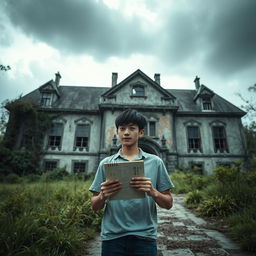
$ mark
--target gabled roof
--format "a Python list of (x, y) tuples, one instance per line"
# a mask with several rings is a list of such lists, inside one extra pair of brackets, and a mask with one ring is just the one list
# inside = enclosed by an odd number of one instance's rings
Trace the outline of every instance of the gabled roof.
[[(100, 96), (107, 90), (110, 88), (108, 87), (97, 87), (77, 86), (59, 86), (60, 97), (55, 101), (50, 109), (58, 111), (58, 110), (67, 111), (98, 111), (99, 109)], [(41, 96), (38, 88), (30, 93), (24, 96), (23, 99), (27, 100), (31, 100), (39, 105), (40, 104)]]
[[(117, 91), (128, 83), (135, 77), (139, 75), (159, 91), (166, 97), (171, 97), (176, 100), (175, 103), (178, 106), (177, 115), (223, 115), (228, 116), (230, 115), (243, 117), (246, 113), (231, 103), (221, 97), (205, 86), (201, 86), (198, 91), (194, 90), (169, 89), (165, 89), (151, 79), (138, 69), (132, 74), (114, 87), (101, 87), (79, 86), (65, 86), (61, 85), (57, 87), (59, 96), (50, 108), (43, 107), (47, 110), (73, 112), (71, 111), (86, 112), (97, 112), (100, 110), (101, 98), (102, 96), (107, 97), (114, 95)], [(41, 92), (49, 86), (55, 90), (55, 81), (51, 80), (30, 93), (22, 97), (23, 99), (32, 101), (39, 105), (41, 100)], [(194, 99), (204, 92), (210, 93), (212, 96), (212, 101), (214, 108), (214, 110), (210, 112), (202, 111), (200, 104), (196, 104)]]
[[(179, 107), (178, 112), (178, 113), (183, 114), (195, 113), (196, 114), (202, 113), (202, 109), (201, 109), (200, 105), (195, 103), (194, 98), (196, 96), (197, 92), (196, 90), (168, 89), (166, 90), (170, 91), (177, 99), (177, 103)], [(208, 115), (223, 114), (228, 115), (226, 114), (233, 115), (243, 116), (247, 113), (242, 110), (226, 100), (220, 96), (214, 93), (212, 100), (214, 107), (214, 111), (210, 112), (206, 112), (204, 113)]]
[(214, 92), (204, 85), (203, 84), (201, 85), (200, 86), (194, 98), (194, 101), (196, 101), (198, 97), (206, 95), (210, 95), (208, 96), (212, 97), (216, 94)]
[(150, 84), (157, 90), (163, 94), (163, 96), (168, 98), (175, 99), (175, 96), (174, 96), (168, 91), (163, 88), (157, 83), (149, 77), (139, 69), (137, 70), (129, 76), (119, 83), (111, 88), (103, 94), (102, 93), (102, 97), (110, 97), (112, 96), (123, 87), (133, 79), (138, 76), (140, 76)]
[(55, 92), (58, 96), (60, 96), (59, 89), (58, 91), (58, 86), (56, 84), (53, 80), (49, 80), (49, 81), (39, 87), (39, 91), (42, 92), (47, 91), (51, 91)]

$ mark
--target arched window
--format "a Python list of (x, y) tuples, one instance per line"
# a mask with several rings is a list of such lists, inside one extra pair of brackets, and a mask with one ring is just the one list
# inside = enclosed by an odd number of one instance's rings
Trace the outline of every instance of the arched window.
[(90, 135), (91, 127), (93, 123), (91, 120), (86, 117), (82, 117), (82, 118), (75, 120), (76, 129), (75, 132), (74, 141), (74, 145), (73, 150), (76, 151), (76, 150), (83, 151), (89, 151)]
[(52, 122), (50, 129), (48, 139), (48, 147), (50, 147), (52, 149), (58, 148), (60, 150), (61, 148), (63, 132), (64, 127), (63, 123), (55, 122), (53, 124)]
[(77, 124), (76, 128), (75, 141), (75, 147), (80, 149), (84, 148), (88, 149), (89, 141), (90, 129), (90, 125), (88, 124)]
[(225, 127), (223, 126), (213, 126), (212, 129), (213, 135), (214, 151), (217, 152), (223, 153), (224, 152), (228, 152), (228, 148), (226, 136)]
[(213, 144), (215, 153), (227, 153), (229, 152), (227, 140), (226, 131), (226, 125), (224, 122), (217, 120), (214, 121), (210, 123), (210, 124), (212, 128)]
[(201, 137), (200, 130), (201, 123), (195, 120), (189, 120), (186, 122), (184, 122), (184, 126), (186, 127), (187, 137), (187, 149), (189, 153), (191, 152), (195, 153), (196, 152), (202, 152), (202, 141)]

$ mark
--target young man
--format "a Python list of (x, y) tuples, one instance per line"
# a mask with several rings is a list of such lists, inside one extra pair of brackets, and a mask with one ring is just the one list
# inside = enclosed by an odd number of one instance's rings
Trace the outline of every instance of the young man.
[[(116, 131), (122, 146), (118, 153), (104, 159), (100, 163), (94, 180), (89, 190), (93, 193), (91, 202), (93, 210), (96, 211), (105, 208), (101, 227), (102, 247), (102, 256), (122, 256), (126, 255), (133, 256), (139, 255), (144, 256), (157, 256), (157, 246), (156, 242), (157, 234), (157, 213), (156, 204), (163, 208), (169, 209), (172, 207), (173, 201), (170, 189), (174, 187), (170, 179), (162, 160), (157, 156), (143, 152), (138, 146), (138, 141), (140, 137), (144, 135), (144, 127), (146, 124), (146, 118), (135, 110), (126, 110), (118, 116), (115, 122), (116, 126)], [(113, 179), (106, 180), (104, 172), (104, 163), (126, 161), (132, 160), (144, 160), (144, 173), (145, 177), (133, 177), (129, 184), (135, 189), (146, 193), (146, 197), (141, 199), (123, 200), (108, 200), (109, 197), (114, 194), (122, 188), (122, 184), (117, 180)]]

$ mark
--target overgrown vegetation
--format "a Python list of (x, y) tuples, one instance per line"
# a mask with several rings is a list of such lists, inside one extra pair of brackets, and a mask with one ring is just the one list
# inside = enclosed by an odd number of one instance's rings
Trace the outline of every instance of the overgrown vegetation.
[(39, 164), (43, 153), (43, 146), (42, 148), (43, 139), (47, 130), (50, 126), (51, 120), (53, 116), (39, 110), (35, 103), (18, 99), (5, 104), (6, 109), (9, 111), (9, 119), (4, 137), (0, 143), (0, 156), (1, 160), (0, 167), (0, 172), (5, 174), (14, 173), (22, 175), (33, 173), (40, 173), (40, 168)]
[(90, 195), (88, 189), (89, 184), (91, 180), (85, 182), (78, 179), (74, 176), (61, 176), (67, 180), (49, 182), (47, 178), (42, 181), (34, 183), (29, 183), (23, 178), (16, 175), (20, 179), (18, 184), (1, 184), (0, 193), (0, 255), (34, 255), (32, 256), (55, 255), (69, 256), (76, 255), (84, 255), (84, 251), (86, 240), (93, 237), (98, 230), (100, 225), (102, 212), (96, 213), (92, 211), (90, 204)]
[(240, 243), (243, 249), (255, 252), (256, 248), (255, 242), (256, 240), (256, 214), (255, 210), (256, 206), (256, 170), (252, 170), (247, 172), (241, 172), (239, 163), (234, 163), (234, 167), (231, 168), (222, 166), (214, 169), (214, 174), (210, 176), (202, 176), (186, 172), (174, 172), (171, 177), (176, 187), (173, 192), (176, 193), (186, 193), (185, 200), (185, 205), (190, 208), (194, 209), (200, 216), (213, 217), (218, 220), (225, 223), (227, 230), (234, 239)]

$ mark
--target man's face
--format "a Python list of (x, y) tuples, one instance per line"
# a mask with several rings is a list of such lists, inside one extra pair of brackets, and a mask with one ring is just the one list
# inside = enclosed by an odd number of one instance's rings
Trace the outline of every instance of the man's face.
[(140, 131), (138, 125), (130, 123), (131, 124), (126, 125), (122, 125), (118, 127), (117, 132), (117, 134), (122, 145), (129, 146), (137, 145), (138, 139), (142, 136), (144, 135), (144, 131), (142, 128)]

